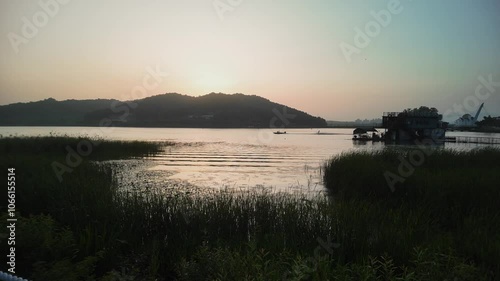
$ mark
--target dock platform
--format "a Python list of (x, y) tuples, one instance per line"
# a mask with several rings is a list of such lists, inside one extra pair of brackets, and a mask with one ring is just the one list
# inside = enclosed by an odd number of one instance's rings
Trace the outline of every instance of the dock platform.
[(455, 137), (446, 137), (445, 142), (456, 143), (462, 143), (481, 144), (494, 144), (500, 145), (500, 138), (496, 137), (478, 137), (462, 136), (459, 136)]

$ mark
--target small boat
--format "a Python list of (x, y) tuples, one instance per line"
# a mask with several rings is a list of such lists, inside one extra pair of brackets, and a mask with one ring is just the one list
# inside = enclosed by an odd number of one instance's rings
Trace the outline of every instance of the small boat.
[[(353, 132), (354, 137), (351, 139), (354, 141), (359, 141), (363, 142), (370, 141), (376, 142), (378, 141), (382, 141), (382, 137), (378, 134), (378, 131), (374, 128), (367, 128), (369, 129), (361, 128), (356, 128)], [(371, 136), (368, 135), (368, 132), (372, 132)]]
[(356, 135), (351, 139), (354, 141), (367, 141), (372, 140), (366, 135)]
[(282, 131), (275, 131), (277, 132), (273, 132), (273, 134), (286, 134), (286, 131), (280, 132)]

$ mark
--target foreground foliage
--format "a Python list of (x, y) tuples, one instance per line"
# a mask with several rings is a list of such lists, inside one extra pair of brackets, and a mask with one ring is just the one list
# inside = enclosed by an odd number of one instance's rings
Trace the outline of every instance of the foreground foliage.
[[(296, 195), (257, 190), (237, 192), (216, 191), (193, 195), (183, 193), (165, 194), (161, 191), (127, 193), (119, 191), (111, 169), (88, 160), (115, 158), (120, 151), (120, 158), (150, 154), (161, 149), (161, 144), (114, 142), (107, 142), (106, 150), (97, 149), (60, 183), (55, 176), (50, 163), (65, 158), (64, 146), (76, 144), (79, 140), (70, 138), (54, 138), (34, 139), (9, 138), (0, 140), (1, 168), (15, 167), (18, 179), (16, 183), (20, 217), (17, 240), (19, 275), (38, 280), (328, 280), (495, 280), (500, 272), (499, 210), (493, 205), (500, 199), (498, 190), (489, 186), (499, 179), (492, 172), (499, 169), (494, 162), (482, 163), (499, 157), (499, 150), (480, 150), (469, 153), (439, 151), (392, 192), (384, 180), (384, 170), (397, 168), (399, 154), (404, 156), (405, 150), (346, 154), (332, 159), (325, 168), (325, 180), (332, 193), (332, 198), (322, 195)], [(446, 157), (454, 157), (446, 168)], [(2, 239), (0, 248), (7, 244)]]

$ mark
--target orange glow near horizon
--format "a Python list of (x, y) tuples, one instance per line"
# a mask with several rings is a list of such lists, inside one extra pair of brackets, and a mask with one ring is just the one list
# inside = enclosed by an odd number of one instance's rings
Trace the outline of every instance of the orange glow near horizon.
[[(494, 11), (498, 11), (498, 3), (492, 0), (482, 0), (480, 4), (458, 4), (451, 0), (434, 3), (431, 11), (425, 2), (401, 1), (405, 8), (364, 47), (354, 54), (352, 62), (348, 62), (340, 47), (341, 42), (355, 44), (357, 29), (374, 20), (370, 12), (387, 8), (387, 1), (321, 1), (279, 0), (271, 3), (262, 0), (246, 1), (221, 17), (210, 2), (196, 3), (166, 0), (162, 1), (107, 2), (89, 0), (71, 2), (61, 6), (58, 12), (25, 43), (19, 44), (17, 54), (8, 36), (0, 38), (0, 104), (41, 100), (52, 97), (58, 100), (107, 98), (126, 99), (136, 87), (143, 85), (147, 69), (158, 67), (170, 75), (145, 91), (145, 96), (174, 92), (195, 96), (216, 92), (258, 95), (327, 119), (344, 120), (379, 117), (381, 112), (428, 105), (444, 111), (473, 93), (480, 75), (496, 74), (496, 81), (500, 81), (500, 60), (495, 52), (500, 48), (500, 37), (496, 36), (500, 20)], [(23, 17), (29, 19), (41, 9), (37, 1), (1, 1), (0, 33), (6, 35), (14, 33), (23, 35)], [(500, 114), (500, 96), (494, 95), (486, 102), (492, 114)]]

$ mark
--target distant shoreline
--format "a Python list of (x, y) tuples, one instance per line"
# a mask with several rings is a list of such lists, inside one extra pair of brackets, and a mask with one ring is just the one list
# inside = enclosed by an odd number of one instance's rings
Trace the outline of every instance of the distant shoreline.
[(447, 132), (471, 132), (488, 133), (500, 133), (500, 128), (475, 128), (473, 129), (448, 129)]
[[(208, 126), (204, 127), (188, 126), (115, 126), (103, 126), (102, 127), (123, 128), (135, 128), (174, 129), (268, 129), (272, 130), (289, 129), (345, 129), (368, 128), (379, 128), (384, 129), (379, 126), (364, 126), (362, 125), (358, 126), (339, 126), (313, 127), (303, 126), (281, 127), (272, 128), (268, 127), (243, 127), (233, 126), (235, 127), (227, 126)], [(71, 127), (94, 128), (100, 127), (102, 126), (95, 125), (87, 125), (83, 124), (73, 125), (51, 125), (53, 124), (45, 125), (8, 125), (0, 124), (0, 127)], [(466, 132), (489, 133), (500, 133), (500, 128), (485, 128), (463, 129), (452, 129), (448, 128), (446, 132)]]
[(121, 128), (150, 128), (181, 129), (269, 129), (273, 130), (288, 129), (316, 129), (335, 128), (333, 127), (311, 127), (307, 126), (297, 127), (298, 126), (290, 127), (278, 127), (274, 128), (266, 127), (227, 127), (229, 126), (221, 127), (215, 127), (217, 126), (211, 127), (200, 127), (178, 126), (109, 126), (87, 125), (4, 125), (0, 124), (0, 127), (82, 127), (89, 128), (93, 127), (94, 128), (98, 127)]

